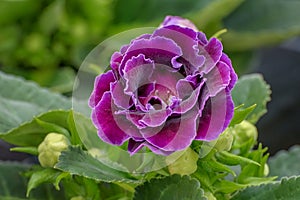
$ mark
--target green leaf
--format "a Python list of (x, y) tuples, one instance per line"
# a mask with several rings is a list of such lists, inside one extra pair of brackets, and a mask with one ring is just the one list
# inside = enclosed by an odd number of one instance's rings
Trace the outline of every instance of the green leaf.
[(143, 185), (136, 188), (136, 190), (133, 200), (154, 200), (152, 199), (160, 200), (171, 200), (169, 199), (178, 200), (202, 200), (206, 199), (204, 196), (204, 191), (200, 187), (200, 183), (196, 179), (192, 179), (188, 176), (184, 176), (182, 177), (178, 175), (174, 175), (161, 179), (153, 179), (149, 182), (147, 182)]
[(256, 104), (253, 104), (253, 105), (246, 108), (242, 108), (244, 107), (244, 104), (241, 104), (241, 105), (235, 108), (234, 111), (234, 115), (231, 121), (229, 126), (233, 126), (240, 123), (247, 118), (250, 113), (256, 108)]
[(83, 121), (77, 121), (76, 122), (75, 121), (74, 116), (75, 118), (75, 114), (78, 120), (82, 115), (78, 113), (76, 113), (73, 111), (72, 110), (68, 116), (67, 121), (67, 122), (69, 129), (71, 133), (71, 143), (74, 145), (81, 145), (82, 143), (77, 130), (78, 126), (76, 128), (76, 124), (77, 123), (75, 122), (79, 123), (83, 122), (84, 119), (81, 120)]
[(29, 180), (27, 188), (26, 196), (29, 197), (30, 192), (35, 188), (44, 183), (52, 183), (54, 184), (56, 189), (59, 190), (60, 190), (59, 183), (61, 180), (61, 179), (66, 177), (70, 175), (69, 174), (64, 172), (59, 171), (52, 168), (43, 168), (33, 172)]
[(265, 183), (269, 182), (277, 178), (275, 177), (266, 177), (268, 174), (268, 168), (266, 164), (268, 159), (269, 155), (267, 152), (266, 154), (267, 148), (263, 148), (261, 142), (258, 146), (258, 148), (247, 153), (247, 158), (252, 160), (260, 164), (261, 165), (257, 165), (250, 163), (241, 166), (241, 171), (237, 179), (238, 182), (243, 184), (254, 185)]
[(234, 176), (236, 176), (236, 173), (231, 169), (227, 166), (219, 162), (212, 160), (208, 160), (210, 161), (201, 161), (204, 167), (205, 166), (209, 167), (209, 169), (211, 169), (217, 172), (226, 172), (232, 174)]
[(69, 115), (70, 115), (70, 111), (58, 110), (50, 111), (43, 114), (37, 117), (31, 121), (24, 124), (4, 134), (0, 135), (0, 138), (12, 144), (19, 146), (26, 146), (33, 147), (33, 146), (37, 147), (43, 140), (46, 135), (50, 132), (63, 130), (61, 133), (63, 134), (68, 128), (67, 120)]
[(246, 189), (241, 191), (235, 195), (232, 199), (233, 200), (260, 200), (267, 199), (278, 200), (282, 199), (287, 200), (293, 200), (300, 199), (300, 177), (299, 176), (295, 177), (284, 178), (279, 182), (271, 183), (258, 186), (254, 186), (246, 188)]
[(248, 158), (240, 156), (230, 153), (226, 151), (216, 152), (216, 157), (218, 161), (227, 165), (231, 165), (248, 164), (253, 164), (259, 166), (261, 165), (257, 162)]
[(274, 156), (269, 159), (269, 163), (270, 175), (274, 176), (278, 176), (280, 178), (285, 176), (300, 175), (300, 169), (299, 165), (300, 157), (300, 146), (298, 145), (292, 147), (287, 151), (283, 150), (279, 152)]
[(240, 184), (226, 180), (222, 180), (213, 185), (216, 187), (216, 192), (229, 193), (231, 193), (244, 188), (248, 186), (246, 185)]
[(247, 120), (251, 122), (252, 123), (256, 123), (261, 116), (267, 112), (266, 106), (267, 102), (271, 100), (270, 96), (271, 92), (270, 87), (263, 79), (262, 75), (258, 74), (251, 74), (249, 75), (245, 75), (240, 78), (232, 91), (232, 97), (235, 104), (235, 105), (239, 105), (244, 104), (246, 108), (247, 107), (254, 106), (252, 105), (256, 104), (256, 106), (254, 110), (248, 115)]
[(102, 163), (98, 160), (90, 155), (85, 151), (78, 147), (69, 147), (69, 149), (61, 153), (59, 160), (55, 167), (56, 168), (69, 173), (81, 176), (92, 179), (97, 181), (112, 182), (129, 182), (136, 183), (139, 181), (128, 173), (122, 172), (112, 168)]
[(288, 0), (284, 1), (280, 0), (247, 0), (229, 16), (224, 21), (224, 26), (228, 29), (228, 33), (223, 35), (223, 42), (227, 50), (239, 51), (263, 46), (280, 42), (281, 41), (290, 37), (298, 35), (300, 32), (300, 25), (299, 21), (300, 15), (299, 8), (300, 10), (300, 1)]
[(21, 152), (30, 154), (34, 155), (38, 155), (38, 148), (36, 147), (13, 147), (15, 148), (11, 148), (10, 151), (17, 152)]
[(37, 190), (32, 192), (31, 193), (29, 198), (26, 198), (27, 179), (23, 176), (21, 174), (28, 170), (32, 166), (14, 162), (0, 162), (0, 200), (23, 200), (28, 199), (32, 200), (49, 199), (64, 199), (64, 195), (62, 191), (56, 191), (52, 189), (49, 185), (44, 185)]
[(69, 131), (65, 128), (61, 126), (57, 125), (56, 124), (44, 121), (38, 118), (35, 118), (35, 120), (39, 126), (40, 125), (43, 128), (49, 133), (52, 132), (56, 133), (60, 133), (66, 136), (66, 137), (70, 137), (70, 135)]
[(0, 135), (12, 129), (17, 127), (26, 122), (30, 121), (33, 117), (38, 115), (46, 111), (53, 109), (67, 109), (71, 108), (71, 101), (68, 99), (58, 94), (49, 91), (40, 87), (36, 84), (18, 77), (13, 76), (0, 72), (0, 108), (1, 112), (0, 119)]

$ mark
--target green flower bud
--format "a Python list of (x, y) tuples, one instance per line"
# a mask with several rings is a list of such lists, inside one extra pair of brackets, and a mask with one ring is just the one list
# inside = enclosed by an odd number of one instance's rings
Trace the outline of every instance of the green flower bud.
[(41, 165), (41, 166), (46, 167), (53, 167), (58, 161), (58, 159), (62, 151), (67, 149), (67, 148), (70, 143), (67, 137), (61, 134), (57, 133), (49, 133), (45, 138), (43, 142), (38, 146), (38, 154), (39, 152), (38, 158)]
[(241, 123), (234, 126), (234, 132), (233, 132), (235, 136), (234, 146), (238, 148), (251, 141), (253, 142), (253, 145), (256, 141), (258, 136), (258, 133), (256, 127), (248, 121), (245, 120), (241, 122)]
[(266, 162), (264, 166), (264, 170), (263, 174), (264, 176), (268, 176), (269, 174), (269, 167), (267, 163)]
[(194, 173), (197, 169), (197, 162), (199, 157), (197, 153), (190, 148), (187, 148), (184, 152), (180, 151), (181, 152), (176, 152), (172, 154), (166, 158), (166, 162), (168, 165), (168, 167), (170, 174), (174, 174), (187, 175)]
[(229, 151), (231, 148), (233, 141), (233, 129), (230, 127), (226, 129), (219, 137), (214, 147), (219, 151)]

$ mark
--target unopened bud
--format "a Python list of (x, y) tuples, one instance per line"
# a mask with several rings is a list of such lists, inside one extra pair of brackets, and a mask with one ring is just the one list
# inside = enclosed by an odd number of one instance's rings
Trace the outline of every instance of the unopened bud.
[(67, 137), (61, 134), (57, 133), (49, 133), (45, 138), (42, 143), (38, 146), (38, 154), (39, 152), (38, 158), (41, 165), (41, 166), (46, 167), (53, 167), (58, 161), (58, 159), (62, 151), (67, 149), (68, 145), (69, 145), (69, 141)]
[(214, 147), (219, 151), (229, 151), (231, 148), (233, 141), (233, 129), (230, 127), (228, 127), (219, 137)]
[[(197, 169), (197, 162), (199, 157), (197, 153), (190, 148), (187, 149), (183, 151), (185, 152), (180, 151), (172, 154), (166, 158), (166, 161), (168, 165), (169, 172), (172, 174), (188, 175), (194, 173)], [(182, 154), (178, 159), (178, 153)]]

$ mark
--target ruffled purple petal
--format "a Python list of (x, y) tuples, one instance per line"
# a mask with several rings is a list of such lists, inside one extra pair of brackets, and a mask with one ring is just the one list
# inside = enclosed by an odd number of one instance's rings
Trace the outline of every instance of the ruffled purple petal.
[[(197, 34), (198, 33), (193, 30), (188, 28), (184, 28), (179, 26), (172, 25), (170, 26), (164, 27), (156, 30), (153, 34), (154, 38), (156, 36), (161, 36), (172, 39), (173, 41), (181, 47), (183, 54), (181, 58), (176, 60), (183, 62), (182, 63), (186, 69), (185, 70), (187, 74), (191, 74), (195, 71), (198, 71), (198, 68), (203, 65), (203, 64), (205, 60), (204, 56), (199, 54)], [(181, 65), (177, 65), (177, 67), (179, 66)]]
[(166, 109), (156, 110), (151, 110), (144, 115), (142, 119), (138, 120), (143, 124), (144, 124), (149, 127), (157, 127), (163, 124), (172, 113), (172, 110), (169, 108), (164, 108)]
[(175, 151), (184, 149), (189, 146), (196, 135), (196, 122), (198, 114), (198, 109), (192, 109), (184, 115), (176, 117), (171, 117), (167, 120), (165, 124), (160, 127), (154, 128), (148, 128), (141, 130), (141, 132), (145, 139), (152, 145), (164, 151)]
[(182, 101), (181, 102), (178, 107), (175, 108), (173, 112), (173, 113), (182, 114), (186, 113), (188, 111), (192, 108), (196, 106), (195, 105), (198, 100), (200, 91), (203, 84), (204, 84), (204, 80), (202, 80), (202, 82), (198, 84), (198, 87), (194, 89), (195, 88), (191, 86), (195, 83), (190, 84), (192, 83), (191, 82), (185, 79), (181, 79), (183, 80), (178, 81), (176, 88), (177, 88), (178, 96)]
[(124, 78), (126, 81), (126, 86), (124, 90), (124, 92), (128, 94), (129, 95), (134, 95), (138, 98), (138, 89), (144, 87), (142, 86), (148, 85), (154, 81), (149, 80), (154, 70), (154, 65), (152, 60), (148, 59), (147, 60), (143, 54), (139, 54), (137, 57), (133, 57), (126, 62), (124, 70), (123, 69), (124, 74)]
[(144, 39), (148, 39), (153, 35), (151, 34), (144, 34), (140, 36), (139, 36), (130, 42), (130, 44), (124, 45), (120, 48), (120, 52), (122, 55), (126, 53), (127, 50), (135, 40)]
[(233, 68), (232, 65), (231, 61), (228, 56), (224, 53), (223, 53), (220, 60), (221, 61), (225, 63), (229, 66), (230, 70), (230, 82), (228, 86), (228, 89), (231, 90), (234, 86), (238, 78), (238, 77)]
[(174, 57), (176, 58), (181, 56), (182, 54), (181, 48), (175, 43), (170, 39), (162, 37), (157, 36), (149, 39), (144, 39), (134, 40), (131, 46), (126, 51), (119, 68), (119, 72), (122, 76), (123, 74), (123, 70), (125, 66), (126, 62), (134, 56), (138, 56), (139, 54), (143, 54), (147, 58), (151, 59), (152, 60), (156, 63), (163, 64), (166, 66), (170, 67), (172, 65), (171, 61)]
[(206, 35), (202, 32), (197, 32), (197, 39), (199, 43), (199, 45), (204, 46), (206, 46), (208, 42)]
[(205, 107), (204, 108), (202, 112), (202, 115), (199, 120), (198, 125), (197, 131), (197, 135), (195, 139), (199, 140), (210, 141), (216, 139), (224, 130), (228, 125), (233, 116), (233, 112), (234, 106), (233, 102), (231, 98), (230, 91), (226, 89), (224, 89), (214, 97), (212, 97), (206, 101)]
[(128, 144), (128, 151), (130, 154), (131, 155), (135, 154), (137, 152), (145, 146), (145, 141), (136, 141), (132, 139), (129, 139)]
[(184, 77), (181, 73), (174, 71), (170, 71), (163, 65), (156, 64), (155, 67), (155, 69), (151, 77), (151, 80), (155, 80), (155, 92), (157, 95), (155, 96), (159, 96), (162, 98), (166, 100), (170, 95), (176, 95), (177, 92), (176, 85), (179, 80), (184, 79)]
[(231, 70), (229, 66), (225, 63), (221, 61), (217, 63), (217, 64), (209, 73), (204, 75), (203, 77), (207, 79), (205, 83), (208, 91), (208, 95), (211, 97), (216, 95), (218, 92), (222, 90), (228, 86), (231, 80)]
[(166, 16), (163, 22), (160, 26), (164, 26), (175, 25), (183, 27), (185, 27), (195, 30), (193, 31), (198, 31), (197, 27), (193, 24), (190, 20), (186, 19), (176, 16)]
[(206, 58), (205, 61), (204, 65), (199, 69), (201, 74), (207, 74), (216, 64), (220, 59), (222, 55), (222, 52), (223, 48), (222, 44), (219, 40), (215, 38), (211, 38), (208, 43), (204, 46), (201, 45), (199, 41), (198, 49), (199, 47), (199, 54), (204, 56)]
[(102, 97), (104, 93), (104, 92), (109, 91), (110, 87), (110, 83), (114, 82), (115, 80), (114, 76), (111, 70), (109, 70), (109, 71), (96, 77), (94, 85), (94, 89), (89, 99), (89, 105), (92, 109), (93, 108), (98, 104)]
[(134, 103), (130, 95), (129, 95), (125, 93), (124, 94), (125, 84), (123, 80), (120, 80), (113, 83), (111, 83), (111, 89), (112, 98), (115, 104), (119, 107), (125, 109), (129, 109), (133, 104)]
[(120, 122), (124, 123), (124, 118), (120, 118), (118, 115), (114, 115), (114, 111), (115, 109), (112, 100), (110, 91), (106, 91), (103, 95), (102, 99), (92, 111), (92, 120), (98, 131), (98, 134), (101, 139), (106, 142), (112, 144), (116, 145), (120, 145), (124, 143), (129, 137), (127, 133), (126, 135), (126, 130), (122, 130), (119, 126)]
[(112, 56), (111, 57), (110, 66), (113, 70), (118, 71), (119, 66), (122, 60), (123, 56), (120, 52), (114, 52)]

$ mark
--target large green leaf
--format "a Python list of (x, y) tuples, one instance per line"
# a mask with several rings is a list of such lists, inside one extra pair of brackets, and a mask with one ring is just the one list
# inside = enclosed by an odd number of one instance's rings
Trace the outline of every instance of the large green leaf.
[(232, 97), (235, 104), (236, 105), (240, 105), (244, 103), (245, 107), (249, 107), (255, 104), (256, 104), (256, 106), (254, 110), (248, 115), (247, 120), (253, 123), (256, 123), (261, 116), (267, 112), (266, 105), (269, 100), (270, 102), (270, 96), (271, 92), (270, 87), (264, 80), (262, 76), (259, 74), (252, 74), (248, 75), (245, 75), (240, 78), (232, 91)]
[(224, 44), (227, 50), (244, 50), (264, 46), (264, 45), (277, 43), (283, 40), (293, 36), (299, 35), (300, 31), (300, 25), (299, 21), (300, 15), (300, 1), (292, 0), (247, 0), (229, 16), (224, 21), (224, 26), (228, 29), (228, 33), (222, 36)]
[(78, 147), (71, 147), (67, 150), (62, 152), (59, 158), (59, 162), (54, 167), (63, 171), (68, 172), (72, 174), (78, 175), (98, 181), (111, 182), (137, 182), (139, 181), (128, 173), (122, 172), (112, 168), (104, 164), (97, 159), (93, 157), (85, 151)]
[(50, 111), (45, 113), (26, 123), (4, 134), (0, 134), (0, 138), (12, 144), (20, 146), (30, 146), (34, 147), (39, 145), (43, 140), (46, 135), (51, 132), (55, 132), (63, 134), (67, 134), (66, 133), (69, 127), (68, 126), (68, 118), (70, 114), (70, 111), (59, 110)]
[(243, 190), (233, 197), (233, 200), (263, 200), (267, 199), (278, 200), (284, 199), (285, 200), (293, 200), (300, 199), (300, 176), (296, 176), (298, 177), (294, 177), (284, 178), (280, 181), (282, 182), (271, 183), (258, 186), (250, 187)]
[(67, 109), (71, 108), (71, 101), (68, 99), (58, 94), (49, 91), (40, 87), (36, 84), (32, 82), (26, 81), (21, 78), (13, 76), (0, 72), (0, 112), (1, 110), (0, 119), (0, 135), (10, 130), (19, 126), (25, 122), (32, 120), (33, 117), (46, 111), (53, 109)]
[(293, 146), (289, 151), (285, 151), (283, 150), (277, 153), (275, 156), (271, 157), (269, 161), (270, 175), (274, 176), (278, 176), (278, 178), (280, 178), (286, 176), (300, 175), (300, 168), (299, 164), (300, 160), (300, 147), (298, 144), (297, 146)]
[(44, 183), (51, 183), (55, 186), (56, 190), (60, 190), (59, 184), (61, 180), (62, 179), (69, 176), (69, 174), (68, 173), (59, 171), (52, 168), (45, 168), (43, 169), (38, 169), (37, 171), (29, 172), (32, 173), (32, 174), (29, 180), (27, 188), (26, 196), (30, 196), (29, 195), (33, 189), (39, 186)]
[(27, 179), (24, 176), (20, 175), (31, 167), (20, 163), (4, 162), (0, 162), (0, 200), (23, 200), (28, 199), (32, 200), (49, 199), (64, 199), (63, 193), (56, 191), (49, 185), (44, 185), (39, 188), (39, 190), (33, 191), (29, 197), (30, 198), (26, 198)]
[(161, 200), (171, 200), (169, 199), (176, 200), (203, 200), (205, 199), (203, 190), (200, 187), (200, 183), (196, 179), (192, 179), (188, 176), (184, 176), (182, 177), (178, 175), (174, 175), (161, 179), (155, 179), (148, 182), (141, 186), (137, 187), (135, 193), (134, 200), (154, 200), (152, 199)]

